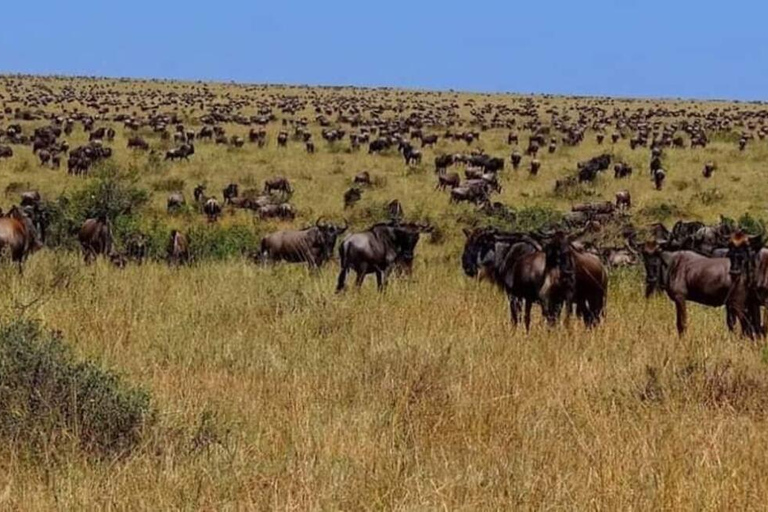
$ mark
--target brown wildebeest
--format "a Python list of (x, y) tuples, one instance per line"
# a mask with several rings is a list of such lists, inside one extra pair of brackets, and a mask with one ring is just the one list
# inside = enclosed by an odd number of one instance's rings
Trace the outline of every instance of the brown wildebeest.
[(631, 193), (627, 190), (621, 190), (616, 193), (616, 208), (620, 210), (629, 209), (631, 208)]
[(147, 256), (149, 241), (149, 237), (143, 233), (134, 233), (128, 237), (125, 243), (126, 252), (126, 256), (137, 263), (142, 264)]
[(238, 197), (239, 193), (239, 189), (238, 185), (234, 183), (230, 183), (223, 189), (222, 193), (225, 206), (231, 203), (233, 199)]
[(372, 183), (370, 173), (367, 171), (363, 171), (354, 176), (353, 184), (357, 185), (366, 186), (370, 186)]
[(544, 253), (546, 257), (545, 278), (539, 293), (548, 322), (554, 324), (563, 305), (565, 305), (567, 322), (575, 304), (577, 316), (581, 317), (588, 328), (599, 324), (603, 316), (607, 292), (607, 274), (599, 258), (595, 255), (575, 248), (573, 242), (578, 234), (569, 235), (559, 230), (548, 241), (544, 247)]
[(318, 219), (315, 226), (301, 230), (286, 230), (270, 234), (263, 238), (261, 242), (260, 259), (265, 262), (270, 261), (305, 262), (312, 268), (317, 268), (332, 257), (338, 236), (347, 231), (348, 225), (340, 226), (323, 223)]
[(726, 322), (729, 329), (733, 330), (737, 319), (741, 322), (742, 332), (748, 336), (753, 336), (760, 324), (759, 313), (755, 316), (754, 308), (757, 303), (751, 304), (747, 282), (740, 279), (733, 281), (731, 273), (731, 261), (727, 258), (710, 258), (691, 251), (667, 251), (664, 244), (653, 240), (645, 243), (641, 251), (646, 272), (646, 297), (650, 297), (655, 291), (664, 290), (676, 306), (676, 322), (678, 333), (681, 337), (686, 330), (687, 318), (686, 302), (690, 301), (713, 307), (726, 306)]
[(518, 150), (515, 150), (511, 155), (510, 159), (514, 170), (518, 169), (522, 160), (522, 156)]
[(280, 131), (278, 135), (277, 140), (278, 147), (287, 147), (288, 138), (289, 136), (287, 132), (285, 131)]
[(106, 216), (103, 215), (97, 218), (89, 218), (83, 223), (78, 236), (83, 252), (85, 264), (90, 264), (99, 255), (108, 255), (112, 253), (112, 247), (113, 239), (112, 235), (111, 224)]
[(529, 172), (531, 176), (537, 176), (540, 170), (541, 166), (541, 162), (537, 159), (534, 158), (531, 162), (530, 164), (530, 168)]
[(511, 322), (516, 326), (519, 321), (521, 305), (525, 306), (525, 315), (524, 319), (526, 330), (530, 330), (531, 311), (534, 303), (540, 303), (539, 291), (544, 282), (545, 268), (545, 256), (539, 243), (527, 236), (519, 233), (500, 233), (491, 228), (471, 231), (465, 229), (466, 242), (462, 256), (462, 267), (466, 276), (475, 277), (481, 273), (488, 276), (506, 293), (509, 302)]
[(358, 187), (353, 187), (346, 190), (343, 196), (344, 205), (344, 209), (348, 209), (361, 200), (362, 196), (362, 192)]
[(415, 248), (419, 240), (420, 234), (430, 230), (429, 226), (418, 224), (401, 224), (395, 221), (384, 224), (376, 224), (364, 232), (352, 234), (346, 237), (339, 247), (339, 251), (341, 270), (338, 277), (336, 289), (337, 293), (343, 291), (345, 287), (346, 276), (350, 270), (355, 270), (357, 277), (355, 286), (360, 287), (367, 275), (372, 273), (376, 275), (377, 285), (380, 291), (386, 286), (387, 278), (392, 268), (399, 263), (409, 270), (413, 261)]
[(712, 162), (707, 162), (704, 167), (702, 173), (704, 178), (710, 178), (713, 174), (716, 169), (716, 165)]
[(171, 231), (166, 253), (167, 255), (167, 261), (169, 265), (179, 265), (187, 263), (189, 260), (189, 246), (187, 238), (184, 234), (175, 229)]
[(665, 180), (666, 176), (666, 172), (662, 168), (653, 171), (653, 179), (656, 190), (662, 190), (663, 184)]
[(42, 245), (35, 223), (28, 215), (29, 209), (24, 210), (14, 205), (6, 215), (0, 218), (0, 252), (8, 251), (12, 261), (18, 264), (19, 270), (21, 273), (23, 263), (30, 254), (40, 249)]
[(292, 194), (293, 190), (287, 178), (280, 176), (268, 179), (266, 179), (264, 187), (264, 193), (267, 194), (274, 192), (274, 191), (283, 192), (287, 194)]
[(448, 173), (442, 169), (438, 175), (438, 182), (434, 190), (445, 190), (446, 187), (452, 189), (456, 188), (460, 186), (460, 176), (454, 172)]
[(256, 213), (263, 219), (271, 218), (286, 219), (291, 220), (295, 218), (296, 212), (293, 206), (287, 203), (283, 203), (279, 204), (268, 204), (257, 208)]

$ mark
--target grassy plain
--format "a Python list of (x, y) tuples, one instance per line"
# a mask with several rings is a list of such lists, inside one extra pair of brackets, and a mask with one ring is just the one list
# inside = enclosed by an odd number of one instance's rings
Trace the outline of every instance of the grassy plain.
[[(311, 124), (319, 153), (308, 156), (297, 142), (282, 151), (274, 143), (280, 123), (272, 123), (268, 147), (225, 148), (201, 142), (191, 162), (149, 165), (146, 155), (127, 152), (122, 126), (113, 144), (117, 165), (138, 170), (140, 185), (151, 191), (163, 180), (183, 179), (188, 199), (194, 185), (205, 180), (216, 194), (230, 181), (260, 187), (265, 178), (282, 173), (294, 183), (299, 227), (322, 215), (351, 218), (354, 230), (367, 227), (361, 213), (343, 213), (341, 196), (355, 173), (367, 168), (382, 185), (366, 191), (357, 211), (375, 202), (400, 198), (408, 217), (433, 220), (445, 233), (444, 241), (420, 244), (413, 278), (393, 281), (383, 295), (371, 283), (340, 296), (332, 294), (338, 265), (331, 263), (315, 276), (302, 266), (256, 266), (245, 257), (204, 261), (176, 270), (158, 262), (118, 270), (103, 261), (86, 268), (76, 253), (46, 250), (32, 256), (22, 277), (11, 267), (0, 268), (0, 318), (30, 316), (63, 333), (79, 356), (95, 360), (149, 391), (160, 416), (136, 451), (118, 460), (97, 460), (64, 443), (36, 455), (13, 441), (0, 446), (0, 508), (19, 510), (82, 509), (156, 510), (161, 509), (607, 509), (761, 509), (768, 494), (768, 428), (768, 370), (762, 348), (726, 333), (723, 311), (692, 307), (690, 333), (678, 340), (672, 306), (663, 296), (645, 301), (639, 268), (612, 273), (606, 322), (597, 330), (546, 328), (537, 316), (531, 333), (511, 329), (503, 296), (486, 283), (471, 281), (461, 273), (462, 219), (474, 215), (469, 207), (449, 206), (446, 194), (434, 191), (433, 154), (464, 150), (464, 144), (443, 141), (426, 153), (423, 166), (407, 171), (398, 155), (372, 156), (327, 146)], [(524, 171), (504, 170), (501, 201), (516, 208), (543, 207), (567, 210), (572, 201), (552, 195), (553, 183), (579, 162), (607, 149), (636, 167), (629, 181), (600, 176), (593, 197), (611, 199), (617, 189), (632, 191), (636, 225), (659, 219), (658, 204), (672, 205), (676, 215), (712, 221), (722, 214), (764, 216), (766, 143), (756, 141), (740, 154), (733, 140), (717, 139), (705, 150), (667, 150), (668, 184), (662, 192), (654, 191), (647, 175), (648, 150), (630, 151), (627, 141), (598, 147), (590, 131), (584, 144), (540, 156), (543, 171), (534, 179)], [(27, 183), (49, 197), (81, 186), (86, 179), (39, 167), (29, 149), (19, 148), (14, 158), (0, 162), (0, 191), (12, 183)], [(167, 218), (164, 191), (155, 191), (145, 215), (183, 229), (206, 222), (199, 214)], [(243, 211), (223, 216), (222, 225), (241, 224), (261, 234), (291, 224), (259, 222)], [(489, 153), (507, 158), (506, 129), (484, 131), (479, 144)], [(181, 90), (193, 84), (113, 82), (119, 91)], [(359, 94), (379, 98), (401, 92), (293, 89), (289, 94)], [(212, 91), (257, 97), (281, 89), (245, 88), (218, 84)], [(520, 96), (458, 95), (457, 101), (520, 103)], [(552, 104), (566, 109), (577, 100), (539, 98), (542, 111)], [(701, 178), (701, 167), (710, 159), (720, 166), (712, 180)], [(454, 94), (423, 93), (424, 101), (448, 101)], [(615, 101), (615, 106), (632, 109), (658, 102)], [(70, 140), (73, 147), (87, 139), (78, 126)], [(724, 104), (684, 103), (705, 112)], [(25, 79), (56, 88), (63, 83), (53, 79)], [(228, 134), (246, 134), (247, 128), (227, 125)], [(17, 200), (9, 194), (3, 207)]]

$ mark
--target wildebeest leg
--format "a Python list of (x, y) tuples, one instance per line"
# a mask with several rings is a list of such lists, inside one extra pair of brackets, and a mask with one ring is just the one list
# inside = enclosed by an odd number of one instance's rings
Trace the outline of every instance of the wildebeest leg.
[(683, 335), (686, 329), (686, 319), (687, 315), (686, 308), (686, 304), (684, 299), (676, 298), (672, 300), (674, 300), (676, 308), (676, 316), (677, 328), (679, 336)]
[(365, 272), (361, 269), (357, 271), (356, 280), (355, 284), (357, 288), (360, 288), (362, 285), (366, 276), (366, 272)]
[(338, 277), (336, 291), (338, 293), (344, 290), (346, 278), (348, 270), (348, 268), (343, 266)]
[(736, 316), (734, 310), (730, 306), (726, 306), (726, 324), (729, 330), (729, 331), (733, 332), (735, 328), (736, 320)]
[(509, 293), (508, 297), (510, 309), (510, 314), (512, 323), (516, 327), (519, 322), (520, 306), (520, 302), (517, 298), (510, 294)]
[(377, 283), (377, 287), (379, 291), (382, 291), (385, 285), (383, 272), (379, 269), (375, 269), (375, 274)]
[(524, 319), (526, 331), (528, 332), (530, 331), (531, 315), (532, 305), (533, 307), (533, 301), (529, 299), (525, 299), (524, 304), (525, 309), (524, 314)]

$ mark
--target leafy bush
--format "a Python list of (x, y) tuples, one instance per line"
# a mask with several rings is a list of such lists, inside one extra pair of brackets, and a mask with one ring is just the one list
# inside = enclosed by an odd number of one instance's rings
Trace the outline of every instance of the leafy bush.
[(642, 209), (640, 213), (654, 221), (662, 222), (671, 218), (678, 218), (683, 216), (682, 213), (677, 205), (673, 203), (662, 202), (657, 204), (649, 205)]
[(86, 450), (104, 455), (124, 453), (135, 447), (142, 437), (144, 428), (155, 419), (149, 396), (144, 390), (126, 385), (120, 378), (90, 362), (77, 361), (60, 335), (55, 333), (44, 333), (37, 323), (18, 319), (0, 329), (0, 436), (9, 441), (20, 441), (35, 449), (63, 439), (74, 439)]
[(245, 225), (236, 225), (227, 227), (215, 226), (195, 226), (187, 234), (192, 258), (196, 260), (214, 259), (219, 260), (236, 256), (249, 255), (257, 252), (260, 246), (261, 234)]

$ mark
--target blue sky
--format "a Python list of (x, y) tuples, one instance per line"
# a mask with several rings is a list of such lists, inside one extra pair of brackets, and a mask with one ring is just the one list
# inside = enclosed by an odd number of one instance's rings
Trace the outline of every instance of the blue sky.
[(755, 99), (768, 99), (768, 3), (755, 1), (722, 3), (710, 1), (636, 0), (462, 1), (269, 0), (233, 1), (100, 0), (4, 1), (0, 34), (0, 72), (48, 73), (303, 84), (394, 86), (413, 88), (632, 96)]

